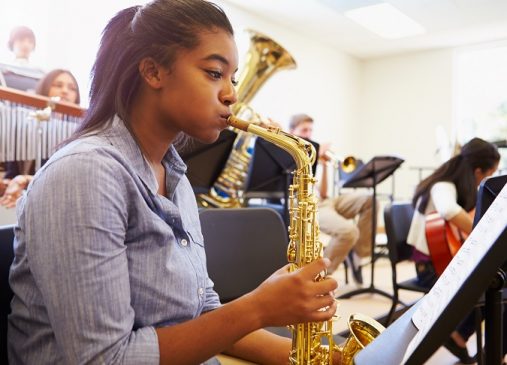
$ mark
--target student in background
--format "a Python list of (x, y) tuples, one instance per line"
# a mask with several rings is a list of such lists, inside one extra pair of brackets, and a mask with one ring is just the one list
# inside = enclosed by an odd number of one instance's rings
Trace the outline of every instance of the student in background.
[(93, 69), (89, 109), (77, 132), (39, 171), (18, 204), (14, 263), (11, 268), (10, 283), (14, 293), (8, 324), (9, 361), (13, 364), (95, 363), (100, 364), (200, 364), (222, 352), (260, 364), (287, 364), (292, 341), (267, 332), (263, 327), (329, 320), (337, 310), (333, 292), (338, 285), (333, 278), (316, 282), (314, 277), (329, 265), (328, 259), (319, 259), (290, 274), (287, 267), (280, 269), (253, 291), (234, 301), (221, 305), (207, 272), (204, 245), (194, 193), (185, 174), (186, 168), (174, 146), (177, 140), (187, 136), (212, 144), (226, 127), (231, 105), (236, 102), (235, 81), (238, 59), (231, 23), (216, 4), (200, 0), (155, 0), (143, 6), (134, 6), (121, 11), (111, 19), (105, 29)]
[[(435, 172), (419, 183), (412, 201), (415, 211), (407, 239), (407, 243), (415, 247), (413, 257), (415, 263), (418, 280), (420, 285), (430, 288), (438, 280), (431, 258), (426, 235), (426, 217), (429, 213), (436, 212), (444, 219), (459, 229), (466, 236), (472, 231), (473, 219), (471, 212), (475, 207), (477, 196), (477, 189), (482, 180), (491, 175), (497, 170), (500, 159), (500, 155), (495, 146), (479, 138), (473, 138), (461, 148), (460, 153), (441, 165)], [(471, 364), (476, 361), (469, 356), (466, 346), (467, 339), (475, 332), (475, 321), (473, 314), (465, 319), (452, 334), (450, 338), (445, 345), (462, 363)]]
[(33, 64), (31, 60), (31, 57), (36, 47), (36, 38), (33, 30), (25, 26), (17, 26), (11, 30), (7, 46), (9, 50), (13, 53), (13, 59), (0, 65), (0, 84), (4, 83), (9, 87), (25, 91), (32, 92), (37, 81), (43, 77), (45, 73), (43, 69)]
[[(4, 178), (0, 183), (0, 205), (9, 208), (13, 208), (17, 200), (33, 178), (35, 164), (34, 161), (13, 161), (6, 164), (6, 172)], [(40, 95), (56, 98), (60, 101), (76, 104), (80, 104), (80, 95), (78, 83), (73, 75), (70, 71), (63, 69), (55, 69), (46, 74), (44, 78), (39, 81), (35, 92)]]
[(28, 27), (24, 26), (17, 26), (11, 30), (7, 46), (8, 48), (14, 55), (13, 64), (26, 67), (30, 66), (30, 57), (36, 47), (36, 39), (33, 30)]

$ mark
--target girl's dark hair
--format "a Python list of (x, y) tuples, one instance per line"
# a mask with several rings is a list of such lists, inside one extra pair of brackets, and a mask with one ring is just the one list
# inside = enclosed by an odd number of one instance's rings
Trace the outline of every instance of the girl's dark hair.
[(36, 45), (36, 40), (34, 32), (28, 27), (24, 26), (17, 26), (11, 30), (7, 46), (10, 51), (13, 51), (14, 44), (15, 42), (24, 38), (28, 38), (32, 41), (34, 45), (34, 50)]
[(412, 202), (415, 208), (420, 197), (421, 199), (418, 209), (424, 215), (430, 196), (430, 191), (433, 185), (438, 182), (452, 182), (456, 186), (457, 192), (457, 203), (467, 211), (471, 210), (475, 206), (477, 189), (474, 171), (478, 168), (484, 173), (497, 165), (500, 159), (500, 155), (496, 147), (492, 144), (479, 138), (474, 138), (463, 146), (460, 153), (443, 164), (427, 178), (420, 182), (416, 189)]
[(75, 103), (80, 105), (80, 95), (79, 86), (74, 76), (70, 71), (63, 69), (54, 69), (46, 74), (38, 83), (35, 90), (36, 94), (45, 96), (49, 96), (49, 92), (53, 82), (60, 75), (64, 73), (68, 74), (73, 80), (75, 84), (77, 93), (77, 97)]
[(163, 66), (169, 68), (175, 60), (180, 49), (192, 49), (199, 45), (199, 33), (204, 30), (213, 31), (221, 29), (233, 35), (233, 29), (225, 13), (215, 4), (202, 0), (155, 0), (143, 6), (135, 6), (122, 10), (111, 19), (103, 31), (101, 43), (91, 75), (90, 104), (83, 121), (68, 142), (81, 136), (101, 129), (109, 123), (116, 113), (128, 124), (129, 109), (141, 85), (141, 78), (138, 68), (140, 61), (148, 56)]

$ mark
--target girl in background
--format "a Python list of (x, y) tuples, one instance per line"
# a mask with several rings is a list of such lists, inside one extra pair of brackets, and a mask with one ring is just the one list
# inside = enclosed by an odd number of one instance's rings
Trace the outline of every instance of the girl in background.
[[(9, 208), (13, 208), (17, 200), (33, 178), (35, 164), (34, 161), (13, 161), (7, 163), (7, 169), (3, 180), (0, 181), (0, 205)], [(71, 103), (79, 105), (80, 101), (80, 94), (78, 84), (75, 78), (70, 71), (62, 69), (55, 69), (46, 74), (39, 82), (36, 89), (36, 93), (40, 95), (56, 98), (60, 101)]]
[[(497, 170), (500, 159), (500, 155), (495, 146), (479, 138), (474, 138), (462, 147), (460, 153), (441, 165), (435, 172), (419, 183), (412, 201), (415, 208), (414, 214), (406, 243), (414, 246), (414, 258), (418, 280), (420, 285), (431, 288), (436, 281), (437, 277), (430, 255), (426, 238), (426, 215), (436, 211), (442, 218), (451, 223), (467, 236), (472, 231), (473, 221), (472, 211), (475, 207), (478, 187), (483, 179), (490, 176)], [(462, 363), (469, 364), (475, 363), (476, 360), (469, 356), (466, 346), (467, 339), (475, 332), (474, 316), (470, 315), (459, 325), (457, 330), (452, 333), (450, 338), (445, 345)]]

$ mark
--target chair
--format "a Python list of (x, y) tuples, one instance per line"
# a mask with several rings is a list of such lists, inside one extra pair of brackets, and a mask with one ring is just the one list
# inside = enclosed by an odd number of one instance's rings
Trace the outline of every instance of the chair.
[(266, 208), (240, 208), (236, 209), (204, 209), (199, 212), (206, 250), (208, 272), (223, 303), (231, 301), (253, 290), (275, 271), (287, 264), (287, 254), (288, 236), (285, 225), (281, 217), (276, 211)]
[(393, 295), (392, 304), (386, 321), (386, 325), (391, 324), (397, 304), (401, 304), (406, 307), (408, 306), (399, 299), (399, 289), (423, 293), (427, 293), (429, 289), (418, 284), (416, 277), (402, 282), (398, 282), (397, 273), (397, 264), (403, 261), (412, 259), (411, 258), (413, 248), (405, 242), (409, 231), (414, 210), (410, 202), (395, 202), (385, 207), (384, 212), (384, 219), (387, 241), (388, 252), (392, 270), (392, 275)]
[(13, 294), (8, 283), (9, 269), (14, 257), (13, 248), (14, 231), (12, 225), (0, 226), (0, 364), (7, 364), (7, 317), (10, 312), (10, 304)]

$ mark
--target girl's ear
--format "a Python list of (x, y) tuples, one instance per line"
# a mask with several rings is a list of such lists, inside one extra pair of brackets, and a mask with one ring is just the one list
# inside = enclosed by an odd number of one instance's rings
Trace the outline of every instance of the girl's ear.
[(139, 64), (138, 68), (141, 76), (147, 84), (151, 87), (155, 89), (159, 89), (162, 85), (161, 84), (161, 77), (162, 69), (160, 65), (156, 61), (149, 57), (147, 58), (143, 58)]

